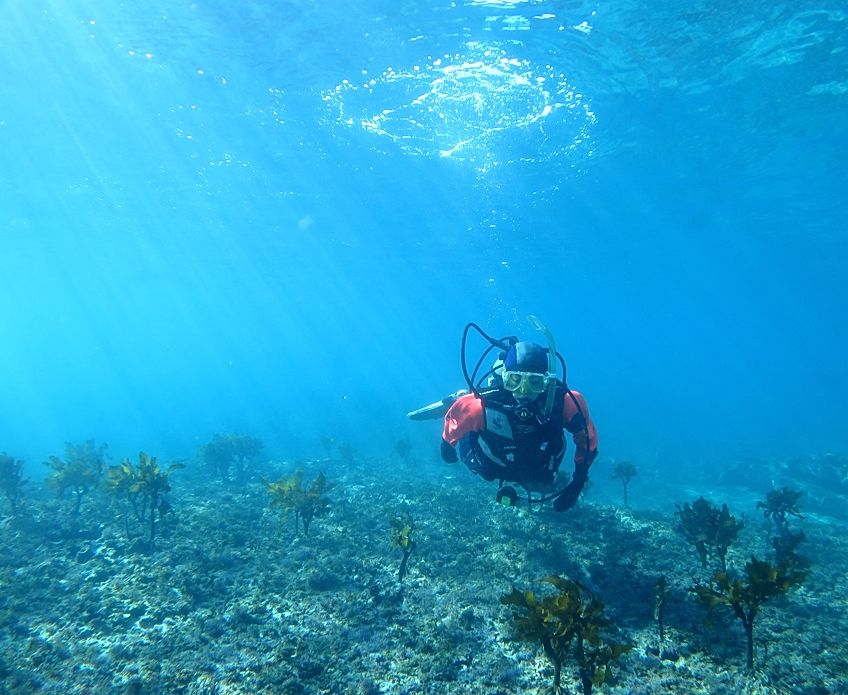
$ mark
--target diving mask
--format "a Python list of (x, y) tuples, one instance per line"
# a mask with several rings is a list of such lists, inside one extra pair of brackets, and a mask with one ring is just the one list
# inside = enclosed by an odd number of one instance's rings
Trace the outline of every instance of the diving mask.
[(549, 382), (549, 378), (547, 374), (543, 374), (531, 372), (509, 371), (503, 371), (503, 384), (505, 389), (513, 393), (517, 392), (539, 394), (543, 392), (547, 387)]

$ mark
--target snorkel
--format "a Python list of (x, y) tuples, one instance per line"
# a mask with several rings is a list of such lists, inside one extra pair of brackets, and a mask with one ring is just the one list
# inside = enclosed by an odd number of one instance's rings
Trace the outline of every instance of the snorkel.
[(582, 421), (582, 429), (586, 437), (587, 447), (590, 440), (590, 435), (584, 412), (579, 402), (567, 385), (567, 371), (564, 359), (556, 350), (554, 338), (544, 324), (536, 316), (530, 315), (527, 318), (531, 325), (545, 335), (549, 348), (549, 382), (545, 410), (545, 417), (549, 418), (551, 414), (557, 385), (556, 372), (556, 360), (559, 359), (563, 369), (562, 383), (566, 394), (572, 401)]
[(556, 366), (557, 353), (554, 339), (552, 334), (542, 322), (535, 315), (530, 315), (526, 318), (533, 327), (543, 333), (546, 339), (548, 346), (548, 382), (547, 393), (544, 412), (544, 421), (550, 419), (553, 407), (557, 385), (556, 374), (557, 376), (557, 364)]

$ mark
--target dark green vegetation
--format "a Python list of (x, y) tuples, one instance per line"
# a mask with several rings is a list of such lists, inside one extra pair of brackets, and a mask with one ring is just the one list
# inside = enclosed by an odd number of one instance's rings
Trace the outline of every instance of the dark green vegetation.
[(232, 480), (242, 485), (247, 480), (250, 470), (258, 459), (264, 446), (263, 442), (247, 435), (229, 434), (224, 435), (215, 434), (211, 442), (200, 448), (201, 455), (205, 464), (209, 466), (224, 481)]
[[(677, 513), (682, 519), (677, 531), (683, 533), (689, 542), (712, 548), (721, 559), (722, 570), (715, 572), (707, 583), (698, 582), (692, 590), (699, 601), (710, 613), (718, 606), (728, 606), (742, 623), (747, 639), (747, 669), (753, 669), (754, 657), (753, 625), (763, 603), (787, 593), (794, 586), (803, 582), (808, 575), (795, 569), (802, 563), (808, 566), (805, 559), (795, 553), (798, 543), (805, 538), (802, 532), (794, 536), (789, 530), (784, 516), (789, 512), (801, 519), (798, 504), (801, 494), (786, 488), (768, 493), (767, 503), (759, 502), (757, 508), (765, 508), (770, 530), (772, 518), (776, 519), (782, 534), (773, 544), (776, 552), (776, 564), (758, 560), (754, 555), (745, 566), (746, 578), (736, 578), (727, 570), (726, 556), (730, 544), (737, 539), (743, 524), (737, 524), (724, 504), (720, 510), (700, 497), (691, 507), (687, 504)], [(699, 548), (702, 564), (706, 568), (706, 553)], [(789, 536), (791, 548), (781, 544), (781, 539)]]
[(299, 519), (303, 520), (304, 535), (308, 535), (310, 523), (314, 517), (326, 514), (330, 506), (330, 500), (324, 497), (324, 493), (335, 487), (335, 484), (328, 484), (324, 472), (320, 473), (311, 483), (308, 488), (303, 485), (304, 469), (299, 469), (294, 475), (280, 477), (276, 482), (271, 482), (260, 476), (266, 490), (273, 498), (270, 505), (272, 509), (282, 508), (283, 512), (282, 522), (286, 520), (290, 512), (294, 512), (296, 534), (299, 528)]
[(356, 451), (350, 444), (342, 443), (337, 448), (341, 460), (349, 465), (353, 465), (355, 461)]
[(404, 518), (389, 518), (391, 528), (390, 535), (392, 547), (402, 550), (402, 558), (398, 573), (398, 582), (401, 584), (406, 573), (407, 565), (410, 555), (417, 545), (412, 539), (411, 536), (415, 528), (414, 522), (411, 516), (407, 514)]
[(762, 509), (765, 517), (769, 523), (769, 532), (771, 532), (771, 525), (772, 521), (776, 524), (778, 533), (788, 533), (788, 524), (787, 515), (802, 519), (799, 502), (804, 492), (793, 490), (788, 487), (784, 487), (779, 490), (773, 490), (768, 493), (765, 502), (761, 501), (757, 502), (757, 509)]
[(677, 529), (697, 551), (703, 566), (707, 567), (708, 556), (718, 557), (722, 571), (726, 571), (727, 567), (726, 559), (728, 548), (737, 538), (744, 525), (731, 516), (726, 503), (719, 508), (700, 496), (692, 505), (686, 502), (682, 508), (677, 504), (679, 521)]
[(392, 450), (392, 456), (399, 458), (403, 463), (411, 463), (411, 455), (413, 447), (411, 442), (408, 436), (404, 436), (396, 442)]
[(23, 470), (24, 462), (20, 460), (15, 461), (14, 457), (9, 456), (4, 451), (0, 455), (0, 486), (9, 503), (12, 516), (17, 514), (21, 500), (23, 487), (28, 481), (23, 478)]
[(336, 441), (335, 437), (327, 435), (320, 435), (319, 439), (321, 446), (325, 451), (328, 458), (332, 455), (332, 451)]
[(777, 534), (771, 538), (771, 544), (775, 551), (777, 563), (786, 567), (798, 569), (803, 569), (809, 566), (809, 560), (798, 553), (799, 545), (807, 540), (803, 530), (793, 532), (790, 526), (788, 517), (799, 519), (805, 518), (800, 514), (800, 500), (804, 493), (784, 486), (782, 489), (769, 491), (765, 502), (761, 501), (757, 503), (757, 508), (762, 509), (765, 517), (768, 521), (768, 533), (771, 537), (773, 522), (776, 527)]
[(551, 575), (542, 580), (553, 585), (560, 593), (544, 596), (539, 600), (532, 591), (521, 592), (517, 588), (500, 599), (503, 604), (512, 606), (516, 635), (519, 639), (540, 643), (554, 666), (552, 693), (558, 694), (565, 692), (561, 684), (562, 665), (571, 655), (576, 663), (584, 695), (590, 695), (593, 688), (612, 680), (611, 664), (633, 649), (633, 644), (608, 641), (602, 637), (601, 631), (612, 626), (611, 622), (603, 617), (604, 605), (588, 588), (567, 578)]
[(125, 495), (129, 499), (137, 520), (149, 524), (149, 541), (152, 548), (155, 541), (156, 520), (158, 515), (161, 520), (171, 509), (169, 504), (163, 496), (172, 489), (167, 476), (173, 471), (185, 468), (185, 465), (178, 463), (170, 465), (166, 471), (162, 471), (158, 465), (156, 457), (150, 458), (144, 451), (138, 454), (139, 463), (135, 468), (128, 458), (122, 460), (120, 465), (111, 467), (107, 470), (106, 488), (109, 492), (120, 497)]
[(752, 555), (751, 561), (745, 564), (746, 575), (743, 579), (733, 578), (729, 572), (716, 572), (710, 584), (699, 584), (693, 589), (699, 602), (711, 612), (718, 606), (729, 606), (743, 625), (747, 640), (746, 660), (748, 669), (754, 669), (754, 642), (753, 631), (754, 621), (764, 603), (786, 593), (793, 587), (806, 579), (806, 573), (796, 571), (783, 566), (775, 566), (766, 561), (761, 561)]
[[(52, 486), (29, 484), (17, 515), (0, 518), (0, 691), (1, 695), (88, 693), (204, 695), (219, 693), (470, 695), (542, 695), (554, 680), (557, 668), (540, 639), (521, 638), (513, 614), (530, 615), (520, 604), (505, 606), (499, 600), (516, 585), (524, 598), (531, 579), (555, 575), (562, 584), (532, 585), (537, 603), (556, 598), (571, 581), (583, 588), (571, 608), (603, 598), (604, 610), (591, 618), (615, 623), (597, 628), (602, 644), (584, 642), (583, 667), (576, 654), (577, 634), (561, 657), (560, 687), (571, 695), (581, 692), (587, 675), (593, 690), (623, 695), (750, 693), (796, 695), (848, 692), (848, 585), (844, 580), (848, 541), (845, 524), (807, 512), (813, 496), (804, 495), (805, 552), (814, 570), (783, 595), (779, 590), (800, 573), (798, 567), (781, 570), (765, 518), (754, 512), (757, 497), (725, 497), (733, 512), (749, 511), (747, 522), (727, 549), (727, 586), (714, 582), (717, 559), (706, 570), (677, 530), (679, 515), (585, 502), (563, 515), (544, 509), (495, 505), (491, 487), (425, 461), (411, 467), (391, 465), (383, 442), (379, 460), (360, 453), (353, 467), (339, 460), (259, 462), (255, 470), (276, 481), (304, 467), (300, 488), (307, 491), (318, 469), (338, 485), (326, 495), (334, 502), (308, 533), (281, 533), (279, 514), (270, 508), (266, 485), (253, 478), (240, 487), (221, 480), (199, 457), (169, 479), (172, 510), (155, 518), (155, 548), (148, 542), (151, 504), (138, 489), (135, 504), (146, 520), (140, 534), (129, 483), (142, 466), (140, 458), (110, 467), (82, 499), (79, 515), (69, 515), (67, 499), (56, 498)], [(398, 553), (387, 548), (387, 511), (399, 508), (405, 536), (418, 542), (398, 590)], [(732, 607), (735, 600), (747, 615), (746, 591), (761, 591), (752, 630), (756, 671), (747, 670), (745, 626)], [(692, 582), (710, 591), (712, 627), (703, 626), (704, 609)], [(775, 574), (762, 571), (752, 579), (745, 566), (753, 556), (768, 562)], [(614, 644), (637, 646), (604, 666), (604, 649)], [(597, 481), (596, 497), (619, 493), (607, 475)], [(787, 514), (791, 533), (799, 532), (801, 518)]]
[(53, 472), (47, 480), (47, 484), (55, 488), (58, 496), (62, 496), (66, 489), (70, 489), (76, 494), (74, 512), (79, 513), (83, 497), (89, 490), (98, 485), (108, 459), (105, 454), (108, 444), (103, 444), (96, 448), (93, 438), (79, 445), (66, 444), (64, 461), (55, 456), (50, 456), (50, 461), (43, 464), (50, 466)]
[(614, 479), (618, 479), (622, 481), (624, 501), (624, 506), (628, 507), (628, 485), (634, 477), (638, 476), (638, 471), (635, 465), (629, 461), (617, 463), (614, 469), (612, 477)]
[(654, 617), (657, 621), (659, 642), (657, 652), (661, 657), (665, 638), (665, 612), (666, 604), (669, 594), (669, 587), (665, 575), (661, 575), (655, 584), (656, 600), (654, 610)]

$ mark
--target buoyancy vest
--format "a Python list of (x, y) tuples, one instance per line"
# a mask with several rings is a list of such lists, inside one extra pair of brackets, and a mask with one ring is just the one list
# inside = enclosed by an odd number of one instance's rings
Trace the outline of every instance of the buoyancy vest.
[(497, 479), (517, 483), (551, 483), (565, 454), (566, 446), (563, 415), (565, 392), (562, 385), (558, 384), (550, 418), (543, 423), (544, 394), (528, 404), (517, 401), (512, 394), (504, 389), (495, 389), (481, 392), (480, 397), (484, 408), (485, 427), (483, 431), (469, 433), (469, 444), (475, 458), (476, 472), (489, 481)]

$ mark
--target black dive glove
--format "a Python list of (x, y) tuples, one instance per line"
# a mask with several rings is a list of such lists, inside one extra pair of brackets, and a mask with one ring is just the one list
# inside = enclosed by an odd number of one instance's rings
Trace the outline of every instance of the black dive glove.
[(443, 460), (447, 463), (457, 463), (459, 459), (455, 448), (442, 438), (441, 443), (441, 456)]
[(571, 481), (554, 500), (553, 505), (554, 510), (558, 512), (563, 512), (571, 508), (575, 505), (588, 477), (588, 466), (582, 465), (578, 465), (575, 469), (574, 475)]

